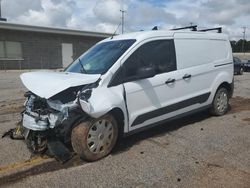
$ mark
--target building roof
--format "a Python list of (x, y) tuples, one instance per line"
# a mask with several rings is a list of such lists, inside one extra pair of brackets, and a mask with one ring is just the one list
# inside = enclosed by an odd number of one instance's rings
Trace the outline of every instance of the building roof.
[(1, 22), (0, 20), (0, 29), (16, 30), (21, 31), (27, 31), (45, 33), (61, 34), (70, 35), (84, 36), (95, 37), (102, 37), (104, 38), (109, 37), (113, 34), (107, 33), (95, 32), (89, 31), (77, 30), (64, 28), (46, 27), (42, 26), (26, 25), (13, 23), (5, 22)]

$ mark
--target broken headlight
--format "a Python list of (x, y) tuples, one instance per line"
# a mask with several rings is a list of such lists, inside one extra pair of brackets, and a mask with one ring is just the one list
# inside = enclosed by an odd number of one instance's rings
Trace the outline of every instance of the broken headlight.
[(82, 100), (86, 101), (87, 102), (89, 101), (87, 100), (91, 97), (92, 91), (92, 89), (87, 89), (85, 90), (80, 92), (79, 98)]

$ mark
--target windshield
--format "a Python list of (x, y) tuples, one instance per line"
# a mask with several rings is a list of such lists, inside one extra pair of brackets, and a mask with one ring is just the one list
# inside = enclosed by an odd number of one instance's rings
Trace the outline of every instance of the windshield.
[(104, 74), (119, 58), (135, 41), (136, 40), (116, 40), (118, 41), (114, 41), (104, 42), (96, 45), (91, 48), (77, 59), (70, 65), (64, 70), (67, 72), (81, 73), (88, 74)]

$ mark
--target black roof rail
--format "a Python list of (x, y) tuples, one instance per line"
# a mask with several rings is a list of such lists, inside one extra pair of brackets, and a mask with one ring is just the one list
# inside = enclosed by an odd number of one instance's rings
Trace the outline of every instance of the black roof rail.
[(217, 30), (218, 33), (222, 33), (222, 27), (218, 27), (216, 28), (212, 28), (199, 30), (198, 31), (204, 32), (208, 31)]
[(192, 25), (194, 26), (189, 26), (177, 28), (176, 28), (170, 30), (181, 30), (188, 29), (192, 29), (192, 31), (197, 31), (197, 25)]

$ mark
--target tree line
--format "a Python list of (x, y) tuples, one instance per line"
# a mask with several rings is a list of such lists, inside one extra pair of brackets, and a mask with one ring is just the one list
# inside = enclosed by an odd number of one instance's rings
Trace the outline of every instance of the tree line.
[[(239, 41), (230, 41), (232, 48), (233, 52), (244, 52), (244, 51), (246, 52), (250, 52), (250, 41), (240, 39)], [(244, 48), (243, 46), (244, 44)]]

